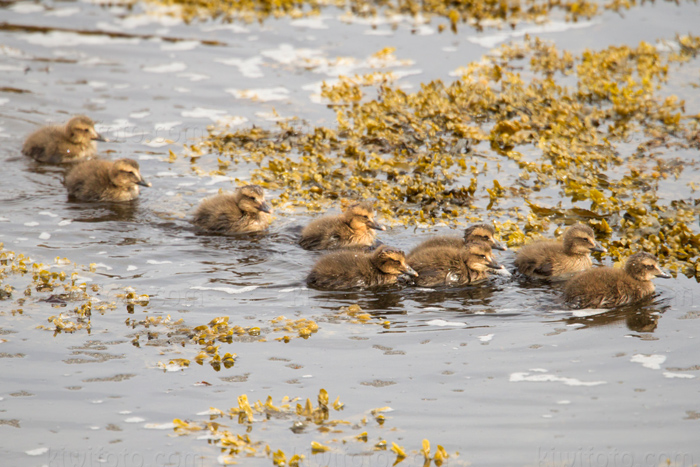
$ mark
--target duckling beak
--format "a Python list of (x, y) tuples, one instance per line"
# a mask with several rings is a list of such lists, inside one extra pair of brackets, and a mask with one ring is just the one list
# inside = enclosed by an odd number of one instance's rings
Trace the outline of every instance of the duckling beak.
[(419, 275), (415, 270), (408, 265), (405, 265), (404, 268), (404, 273), (414, 277), (418, 277)]
[(494, 273), (506, 277), (510, 277), (513, 275), (503, 266), (502, 266), (499, 268), (494, 270)]
[(152, 185), (151, 183), (144, 180), (145, 179), (141, 179), (137, 182), (137, 185), (140, 185), (146, 187), (151, 187)]
[(102, 135), (98, 133), (94, 130), (92, 130), (92, 132), (91, 139), (95, 141), (105, 142), (109, 142), (109, 140), (108, 139), (103, 137)]
[(270, 205), (268, 203), (264, 202), (259, 206), (259, 208), (258, 209), (263, 212), (268, 213), (272, 213), (272, 209)]
[(592, 248), (591, 247), (591, 251), (600, 252), (607, 252), (607, 249), (603, 247), (598, 243), (596, 242)]
[(670, 278), (672, 277), (671, 274), (666, 271), (663, 270), (657, 266), (657, 268), (656, 266), (657, 272), (656, 277), (663, 278)]
[(508, 249), (506, 245), (502, 243), (498, 242), (494, 242), (493, 246), (492, 244), (492, 249), (495, 249), (503, 251), (507, 251)]
[(386, 229), (387, 228), (383, 225), (379, 224), (372, 220), (367, 224), (369, 228), (371, 228), (377, 230), (385, 231)]
[(486, 263), (486, 266), (491, 269), (501, 269), (502, 267), (501, 265), (496, 262), (492, 259)]

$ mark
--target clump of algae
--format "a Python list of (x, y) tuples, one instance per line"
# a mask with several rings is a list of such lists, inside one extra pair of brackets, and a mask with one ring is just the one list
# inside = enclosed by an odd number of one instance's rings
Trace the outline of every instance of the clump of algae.
[[(461, 69), (461, 78), (449, 84), (438, 80), (422, 84), (419, 91), (409, 94), (389, 81), (365, 77), (341, 80), (336, 86), (324, 86), (323, 94), (337, 112), (337, 126), (306, 128), (282, 122), (274, 130), (255, 127), (233, 131), (211, 130), (210, 136), (187, 148), (194, 171), (201, 173), (196, 161), (208, 154), (237, 164), (253, 164), (252, 181), (279, 193), (279, 208), (321, 210), (343, 198), (375, 200), (379, 211), (396, 224), (421, 225), (448, 222), (494, 220), (502, 238), (514, 247), (545, 231), (551, 223), (589, 222), (614, 258), (621, 260), (638, 247), (657, 255), (668, 268), (695, 276), (699, 271), (700, 238), (689, 226), (698, 220), (698, 204), (689, 199), (661, 200), (656, 192), (663, 179), (680, 177), (685, 161), (670, 159), (664, 152), (680, 151), (699, 146), (700, 117), (685, 114), (683, 101), (665, 91), (669, 73), (696, 57), (700, 47), (700, 37), (684, 36), (657, 46), (642, 42), (637, 47), (615, 46), (574, 56), (538, 39), (527, 38), (523, 44), (504, 46), (485, 59)], [(557, 206), (546, 206), (538, 200), (540, 191), (558, 189), (562, 197)], [(494, 178), (502, 171), (519, 173), (513, 180)], [(517, 208), (526, 205), (529, 212)]]
[[(263, 425), (257, 430), (263, 435), (272, 431), (268, 425), (282, 423), (287, 426), (292, 418), (292, 431), (297, 434), (312, 432), (325, 438), (323, 442), (311, 441), (308, 451), (310, 455), (347, 448), (358, 443), (366, 445), (371, 441), (367, 430), (383, 433), (387, 429), (380, 429), (385, 419), (381, 413), (391, 411), (390, 407), (373, 408), (354, 423), (347, 420), (330, 418), (332, 413), (342, 411), (345, 407), (338, 397), (331, 403), (326, 389), (320, 389), (315, 406), (308, 397), (303, 404), (299, 398), (283, 397), (277, 405), (269, 395), (264, 402), (258, 400), (252, 403), (244, 393), (237, 397), (238, 406), (225, 411), (212, 407), (206, 413), (208, 420), (196, 421), (173, 419), (175, 434), (179, 436), (194, 434), (209, 440), (211, 444), (220, 448), (219, 463), (225, 465), (236, 464), (244, 457), (269, 457), (275, 466), (297, 466), (303, 463), (306, 455), (296, 454), (287, 459), (287, 454), (281, 449), (274, 450), (263, 440), (256, 441), (251, 435), (256, 426)], [(440, 444), (432, 454), (429, 440), (424, 439), (420, 450), (416, 450), (415, 454), (422, 454), (425, 460), (424, 465), (429, 466), (431, 462), (440, 467), (450, 456)], [(387, 451), (387, 441), (379, 434), (368, 447), (370, 451), (363, 454), (369, 456), (375, 451)], [(407, 457), (405, 449), (392, 441), (390, 450), (397, 455), (394, 466)], [(240, 425), (246, 434), (237, 433), (231, 425)], [(294, 451), (301, 451), (297, 446)]]
[(502, 1), (498, 2), (491, 0), (462, 1), (450, 0), (377, 0), (239, 0), (234, 2), (229, 0), (151, 0), (151, 2), (176, 8), (177, 13), (187, 22), (199, 19), (222, 19), (226, 21), (240, 20), (248, 22), (261, 21), (271, 17), (289, 16), (295, 18), (319, 14), (323, 8), (332, 6), (345, 9), (348, 19), (355, 17), (375, 17), (381, 14), (390, 18), (399, 15), (404, 15), (424, 21), (436, 17), (445, 20), (438, 27), (441, 32), (446, 28), (446, 22), (452, 31), (456, 32), (460, 24), (466, 23), (480, 30), (489, 26), (508, 26), (513, 27), (520, 22), (544, 22), (552, 15), (556, 14), (564, 17), (568, 21), (576, 21), (593, 17), (607, 10), (620, 12), (645, 3), (645, 0), (613, 0), (603, 4), (588, 0), (562, 0), (546, 2), (531, 0)]
[(103, 313), (116, 308), (115, 302), (104, 302), (97, 297), (100, 288), (96, 285), (88, 286), (86, 282), (81, 282), (79, 272), (95, 272), (95, 265), (80, 266), (64, 258), (56, 257), (53, 264), (44, 264), (33, 261), (29, 256), (5, 249), (0, 242), (0, 300), (14, 300), (15, 307), (9, 312), (15, 315), (24, 315), (26, 310), (33, 314), (38, 309), (40, 302), (47, 303), (53, 308), (60, 310), (57, 314), (46, 317), (50, 325), (38, 325), (37, 328), (53, 331), (55, 335), (62, 333), (72, 333), (83, 330), (90, 334), (92, 326), (91, 319), (93, 313)]

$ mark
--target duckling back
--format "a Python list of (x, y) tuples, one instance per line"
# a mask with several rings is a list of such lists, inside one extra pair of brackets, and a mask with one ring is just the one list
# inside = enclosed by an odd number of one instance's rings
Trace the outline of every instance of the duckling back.
[(120, 159), (114, 162), (100, 159), (96, 159), (83, 162), (73, 167), (66, 176), (65, 185), (71, 197), (85, 201), (129, 201), (135, 199), (139, 196), (139, 186), (151, 186), (141, 177), (138, 163), (131, 159)]
[(433, 248), (460, 248), (464, 247), (465, 243), (463, 238), (455, 235), (442, 235), (433, 237), (422, 242), (410, 251), (408, 256), (409, 262), (421, 251)]
[(198, 207), (194, 214), (193, 223), (200, 228), (213, 233), (226, 234), (231, 234), (255, 232), (267, 229), (272, 222), (271, 207), (265, 202), (263, 189), (256, 185), (250, 185), (238, 189), (233, 193), (223, 193), (203, 200)]
[(445, 286), (459, 286), (466, 285), (489, 278), (489, 270), (504, 269), (493, 260), (490, 245), (484, 242), (474, 242), (461, 247), (434, 247), (421, 250), (409, 257), (408, 262), (419, 275), (414, 281), (416, 285), (424, 287)]
[(96, 155), (97, 148), (96, 141), (106, 141), (94, 129), (94, 122), (87, 116), (78, 116), (73, 118), (65, 125), (53, 125), (42, 127), (28, 136), (23, 145), (22, 154), (33, 158), (39, 162), (57, 164), (75, 162), (91, 158)]
[(406, 263), (404, 253), (400, 250), (384, 245), (369, 253), (356, 249), (351, 249), (328, 253), (319, 259), (306, 279), (308, 286), (316, 288), (334, 290), (375, 287), (395, 284), (400, 274), (417, 275), (415, 271)]
[(628, 258), (624, 269), (616, 269), (608, 267), (595, 268), (577, 274), (566, 283), (564, 290), (564, 301), (574, 308), (611, 308), (636, 302), (653, 294), (656, 288), (651, 280), (655, 277), (669, 278), (671, 276), (659, 268), (655, 257), (646, 253), (638, 253)]
[(336, 249), (352, 247), (372, 246), (375, 242), (376, 230), (386, 230), (383, 226), (374, 221), (374, 209), (370, 203), (364, 202), (352, 206), (339, 215), (322, 217), (313, 221), (302, 230), (301, 238), (299, 243), (302, 248), (309, 250), (317, 250)]
[(447, 247), (458, 248), (463, 247), (472, 242), (484, 242), (490, 245), (491, 249), (507, 250), (506, 246), (495, 240), (495, 229), (490, 224), (476, 224), (466, 228), (463, 237), (451, 235), (436, 236), (424, 241), (416, 247), (409, 253), (409, 257), (423, 249), (438, 247)]
[(516, 254), (515, 265), (520, 273), (530, 277), (542, 279), (562, 279), (574, 273), (586, 270), (592, 267), (592, 261), (590, 255), (590, 251), (606, 251), (595, 240), (593, 231), (590, 227), (578, 224), (568, 228), (564, 235), (563, 241), (547, 240), (538, 241), (521, 247)]
[(333, 290), (339, 289), (364, 288), (379, 285), (381, 278), (373, 266), (367, 253), (359, 250), (344, 250), (328, 253), (319, 259), (306, 279), (307, 285), (314, 288)]

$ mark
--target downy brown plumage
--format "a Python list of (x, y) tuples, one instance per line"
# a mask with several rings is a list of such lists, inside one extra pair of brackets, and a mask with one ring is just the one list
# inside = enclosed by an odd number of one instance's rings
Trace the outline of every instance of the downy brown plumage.
[(141, 176), (138, 163), (131, 159), (124, 158), (113, 161), (98, 159), (85, 161), (73, 167), (66, 176), (65, 184), (71, 197), (81, 200), (90, 201), (129, 201), (139, 197), (139, 186), (151, 187), (150, 183), (146, 182)]
[(95, 131), (94, 123), (88, 116), (80, 115), (70, 119), (65, 125), (53, 125), (42, 127), (28, 136), (22, 148), (22, 153), (40, 162), (59, 164), (80, 161), (96, 156), (96, 141), (107, 141)]
[(237, 189), (232, 193), (219, 194), (203, 200), (195, 212), (193, 222), (197, 226), (206, 231), (222, 234), (231, 234), (252, 232), (264, 230), (269, 226), (272, 220), (272, 209), (266, 201), (263, 188), (257, 185), (248, 185)]
[(369, 253), (358, 249), (344, 250), (328, 253), (319, 259), (307, 277), (306, 282), (310, 287), (329, 290), (342, 290), (356, 288), (368, 288), (388, 285), (396, 283), (399, 275), (406, 274), (416, 276), (416, 272), (406, 263), (404, 254), (401, 250), (383, 245)]
[(578, 274), (568, 281), (564, 289), (564, 300), (574, 308), (611, 308), (636, 302), (654, 293), (655, 287), (651, 280), (656, 277), (668, 278), (672, 277), (660, 268), (656, 257), (648, 253), (641, 252), (633, 255), (628, 258), (623, 269), (616, 269), (609, 267), (594, 268)]

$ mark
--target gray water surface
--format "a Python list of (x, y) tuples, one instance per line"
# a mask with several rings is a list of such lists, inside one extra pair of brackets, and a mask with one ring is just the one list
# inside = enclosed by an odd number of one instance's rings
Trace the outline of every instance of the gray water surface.
[[(501, 277), (481, 286), (451, 291), (404, 289), (352, 292), (323, 292), (305, 289), (303, 279), (319, 255), (296, 246), (297, 233), (314, 215), (280, 211), (269, 233), (233, 239), (195, 234), (187, 220), (201, 198), (249, 179), (249, 166), (241, 164), (224, 176), (198, 176), (181, 149), (206, 134), (207, 126), (223, 122), (271, 127), (273, 108), (281, 117), (298, 117), (316, 125), (334, 126), (334, 112), (313, 98), (319, 83), (337, 76), (371, 71), (365, 60), (384, 47), (395, 47), (398, 62), (383, 69), (407, 73), (399, 82), (409, 90), (433, 79), (452, 80), (450, 72), (486, 54), (485, 39), (520, 40), (511, 30), (477, 33), (464, 26), (457, 35), (435, 33), (435, 25), (423, 26), (415, 35), (408, 20), (397, 26), (341, 22), (338, 11), (325, 10), (321, 18), (303, 20), (278, 19), (259, 24), (183, 23), (173, 17), (88, 2), (17, 2), (0, 8), (0, 158), (3, 170), (0, 197), (0, 241), (8, 249), (53, 266), (48, 270), (73, 272), (73, 265), (53, 264), (56, 256), (80, 265), (95, 263), (94, 271), (79, 269), (80, 281), (99, 290), (90, 294), (117, 307), (91, 316), (91, 330), (57, 334), (38, 328), (59, 312), (69, 313), (76, 304), (47, 301), (51, 293), (35, 293), (16, 309), (32, 276), (10, 276), (6, 282), (17, 287), (11, 299), (1, 301), (0, 464), (4, 466), (216, 466), (220, 449), (195, 435), (173, 437), (172, 419), (203, 421), (210, 406), (226, 411), (245, 393), (251, 402), (271, 395), (276, 403), (285, 396), (315, 399), (321, 387), (346, 405), (331, 418), (353, 423), (326, 434), (310, 426), (292, 432), (293, 417), (254, 422), (249, 436), (287, 454), (304, 453), (307, 465), (391, 465), (396, 455), (371, 449), (381, 438), (404, 447), (409, 455), (402, 465), (422, 465), (421, 442), (426, 438), (451, 454), (450, 465), (697, 465), (700, 461), (699, 334), (700, 286), (684, 276), (657, 282), (657, 295), (642, 305), (583, 317), (561, 307), (557, 287)], [(134, 157), (153, 186), (130, 205), (70, 202), (62, 185), (63, 168), (40, 166), (19, 154), (25, 136), (42, 124), (63, 122), (75, 113), (89, 114), (112, 141), (99, 147), (108, 158)], [(609, 13), (552, 33), (534, 33), (575, 54), (585, 49), (673, 38), (676, 33), (698, 32), (699, 7), (662, 3), (634, 9), (621, 16)], [(159, 367), (174, 358), (194, 359), (201, 349), (165, 326), (130, 328), (124, 321), (168, 316), (191, 328), (228, 315), (231, 324), (260, 327), (267, 342), (239, 338), (219, 350), (239, 355), (234, 366), (216, 371), (208, 363), (168, 372)], [(280, 342), (270, 321), (279, 316), (314, 319), (321, 329), (309, 338)], [(414, 230), (396, 226), (380, 234), (385, 243), (408, 249), (430, 234), (452, 232), (448, 226)], [(697, 59), (672, 89), (686, 99), (688, 114), (700, 112), (698, 93), (686, 83), (697, 80)], [(302, 58), (353, 57), (354, 64), (341, 69), (304, 68)], [(334, 318), (341, 307), (356, 304), (373, 316), (368, 325)], [(698, 177), (697, 167), (688, 167), (678, 185), (661, 185), (662, 195), (673, 199)], [(121, 296), (130, 290), (150, 296), (148, 305), (128, 305)], [(387, 405), (392, 408), (381, 426), (368, 411)], [(272, 459), (259, 454), (240, 463), (272, 466)], [(312, 455), (311, 440), (333, 447), (331, 452)], [(236, 98), (236, 90), (259, 89), (258, 99)], [(234, 419), (222, 421), (232, 432), (244, 434), (247, 430)], [(499, 260), (512, 269), (513, 251), (498, 254)], [(366, 430), (369, 442), (341, 442)], [(200, 166), (216, 169), (215, 159)], [(170, 163), (169, 149), (180, 156)]]

